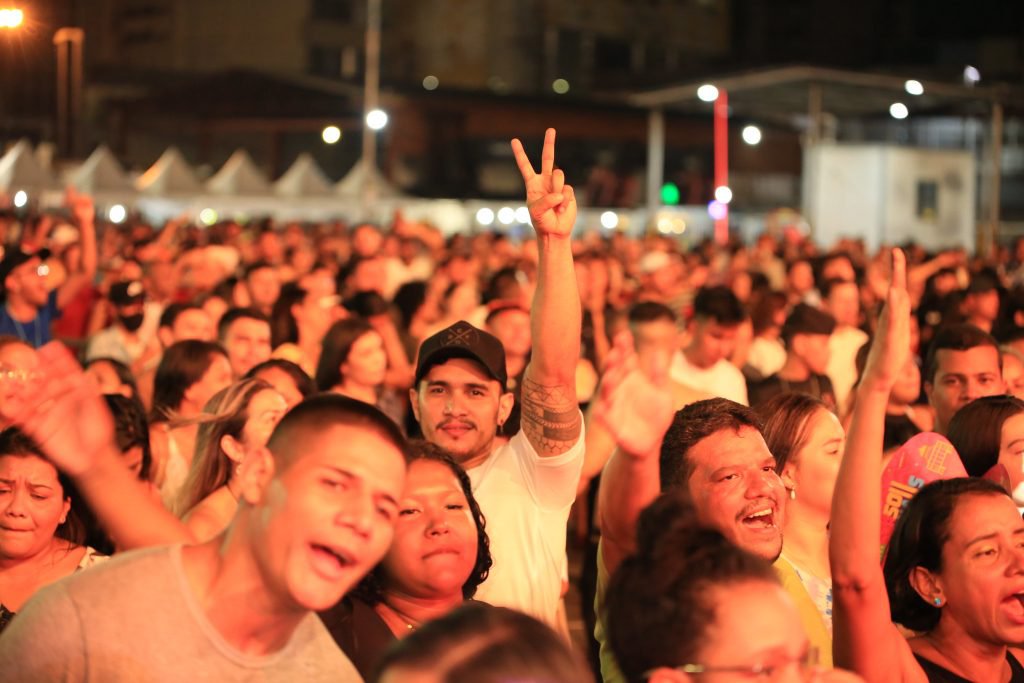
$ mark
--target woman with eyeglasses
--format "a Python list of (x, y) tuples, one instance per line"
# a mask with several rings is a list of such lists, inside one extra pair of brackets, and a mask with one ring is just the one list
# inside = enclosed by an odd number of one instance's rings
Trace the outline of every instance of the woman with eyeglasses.
[[(883, 496), (879, 486), (886, 407), (889, 394), (910, 349), (910, 305), (906, 287), (905, 260), (900, 250), (893, 250), (893, 281), (860, 385), (833, 499), (830, 550), (835, 606), (834, 656), (836, 663), (854, 669), (870, 683), (1023, 682), (1024, 669), (1010, 648), (1024, 642), (1024, 521), (1006, 490), (984, 479), (962, 478), (937, 481), (924, 486), (906, 505), (894, 529), (882, 567), (879, 556)], [(918, 635), (907, 640), (895, 623)]]
[(717, 531), (701, 525), (692, 504), (683, 491), (663, 494), (640, 515), (635, 553), (622, 563), (609, 584), (605, 601), (609, 641), (623, 675), (631, 683), (682, 683), (693, 680), (806, 682), (839, 683), (860, 680), (854, 675), (837, 670), (823, 671), (816, 666), (818, 652), (813, 649), (802, 626), (799, 613), (768, 562), (734, 546)]

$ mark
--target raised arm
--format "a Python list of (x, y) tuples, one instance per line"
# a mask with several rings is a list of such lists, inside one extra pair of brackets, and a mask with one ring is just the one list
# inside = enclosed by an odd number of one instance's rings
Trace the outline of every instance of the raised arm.
[(521, 393), (521, 426), (527, 438), (540, 456), (557, 456), (568, 450), (578, 441), (582, 423), (575, 392), (575, 370), (580, 354), (581, 322), (581, 303), (576, 281), (571, 248), (571, 236), (577, 209), (573, 188), (565, 183), (564, 172), (554, 168), (555, 130), (549, 128), (545, 134), (540, 173), (535, 172), (519, 140), (512, 140), (512, 148), (526, 187), (526, 197), (532, 223), (536, 232), (539, 256), (537, 288), (531, 310), (532, 358), (525, 372)]
[(66, 349), (58, 343), (50, 343), (40, 350), (40, 377), (19, 390), (15, 397), (0, 406), (0, 414), (35, 440), (50, 460), (70, 477), (113, 540), (122, 549), (194, 541), (192, 533), (156, 500), (125, 466), (115, 441), (113, 420), (101, 396)]
[(641, 511), (660, 494), (659, 454), (663, 437), (673, 419), (673, 402), (668, 377), (669, 356), (652, 359), (651, 367), (639, 368), (630, 335), (626, 333), (616, 336), (615, 345), (609, 353), (607, 367), (593, 415), (613, 438), (617, 446), (602, 475), (598, 497), (598, 522), (602, 536), (600, 560), (610, 575), (622, 560), (635, 550), (636, 524)]
[(905, 679), (910, 649), (891, 621), (888, 598), (880, 560), (881, 506), (880, 478), (886, 405), (894, 382), (906, 359), (910, 346), (910, 308), (906, 285), (906, 262), (902, 251), (893, 249), (892, 280), (861, 383), (856, 390), (856, 400), (844, 453), (833, 495), (829, 547), (835, 605), (833, 646), (835, 665), (857, 671), (870, 683), (888, 683)]
[(79, 194), (69, 187), (66, 200), (79, 228), (82, 252), (79, 269), (75, 272), (68, 273), (67, 278), (57, 291), (57, 307), (62, 310), (78, 293), (82, 288), (91, 283), (96, 274), (97, 264), (97, 250), (95, 220), (95, 208), (92, 198), (85, 194)]

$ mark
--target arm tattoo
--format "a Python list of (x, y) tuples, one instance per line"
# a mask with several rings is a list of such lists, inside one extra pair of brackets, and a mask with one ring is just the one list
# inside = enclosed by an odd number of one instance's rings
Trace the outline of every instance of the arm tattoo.
[(527, 438), (540, 455), (556, 455), (566, 451), (574, 445), (580, 434), (581, 420), (578, 406), (570, 389), (564, 386), (544, 386), (524, 377), (521, 395), (521, 426)]

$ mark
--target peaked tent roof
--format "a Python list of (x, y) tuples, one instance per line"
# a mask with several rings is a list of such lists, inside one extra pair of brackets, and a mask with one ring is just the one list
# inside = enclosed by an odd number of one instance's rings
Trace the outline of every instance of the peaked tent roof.
[(100, 145), (93, 152), (69, 177), (69, 182), (78, 190), (87, 193), (106, 192), (118, 192), (129, 191), (133, 189), (131, 181), (116, 158), (106, 145)]
[(149, 194), (173, 194), (198, 193), (202, 191), (202, 187), (193, 170), (188, 164), (178, 149), (172, 146), (166, 150), (160, 158), (136, 180), (136, 187), (139, 191)]
[(0, 160), (0, 190), (4, 191), (31, 190), (44, 190), (57, 188), (58, 184), (51, 174), (44, 169), (35, 156), (30, 143), (26, 139), (21, 139)]
[[(335, 194), (345, 197), (359, 197), (362, 193), (363, 183), (366, 176), (366, 168), (363, 159), (359, 159), (353, 167), (335, 186)], [(377, 198), (395, 198), (404, 196), (375, 168), (371, 171), (376, 189)]]
[(244, 149), (239, 149), (234, 152), (217, 173), (212, 176), (206, 183), (206, 188), (209, 192), (220, 195), (262, 195), (270, 193), (270, 184), (264, 175), (257, 167), (248, 153)]
[(311, 155), (307, 152), (302, 152), (291, 166), (274, 184), (275, 191), (279, 196), (293, 197), (330, 195), (332, 190), (330, 182)]

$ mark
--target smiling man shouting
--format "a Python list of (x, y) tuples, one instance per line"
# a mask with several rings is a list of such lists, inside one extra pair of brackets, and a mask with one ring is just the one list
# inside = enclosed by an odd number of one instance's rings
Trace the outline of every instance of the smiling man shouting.
[[(240, 508), (226, 532), (208, 542), (195, 545), (172, 545), (124, 553), (92, 571), (79, 573), (39, 591), (22, 609), (0, 639), (0, 667), (5, 681), (122, 681), (243, 680), (362, 681), (314, 613), (332, 606), (382, 558), (390, 543), (406, 470), (406, 444), (394, 424), (372, 406), (340, 396), (322, 395), (301, 403), (282, 419), (265, 448), (255, 449), (240, 467)], [(51, 346), (43, 349), (43, 378), (30, 389), (3, 406), (3, 414), (32, 436), (56, 465), (70, 475), (101, 518), (106, 516), (103, 506), (129, 505), (144, 512), (146, 505), (121, 499), (145, 494), (121, 461), (114, 439), (113, 424), (102, 398), (65, 350)], [(138, 526), (150, 526), (140, 513)], [(102, 495), (118, 490), (125, 496)]]

